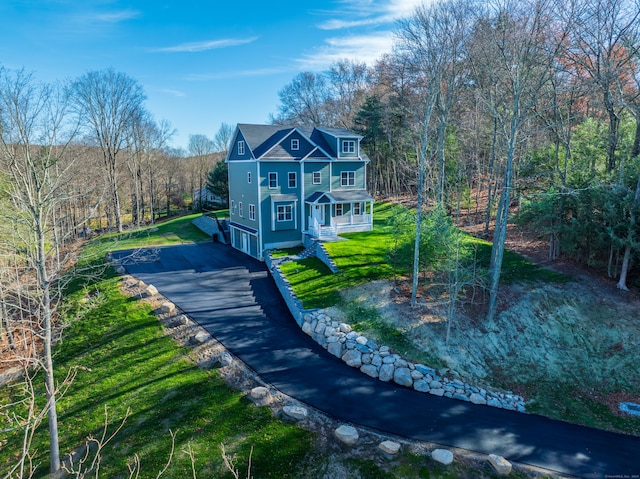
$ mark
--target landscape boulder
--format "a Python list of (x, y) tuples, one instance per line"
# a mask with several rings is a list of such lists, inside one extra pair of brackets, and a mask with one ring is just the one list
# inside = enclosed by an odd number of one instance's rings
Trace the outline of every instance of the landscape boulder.
[(358, 441), (359, 437), (357, 430), (353, 427), (348, 425), (342, 425), (334, 431), (335, 436), (342, 442), (348, 445), (353, 445)]
[(283, 406), (283, 413), (287, 416), (297, 420), (303, 420), (307, 418), (308, 412), (306, 408), (299, 406)]
[(450, 465), (453, 461), (454, 455), (451, 451), (444, 449), (435, 449), (431, 454), (433, 460), (442, 464), (446, 465)]
[(413, 384), (413, 380), (411, 376), (411, 372), (409, 368), (405, 367), (401, 367), (395, 369), (393, 378), (395, 383), (407, 387), (411, 387)]
[(379, 449), (385, 453), (391, 455), (395, 455), (400, 451), (401, 445), (398, 443), (394, 441), (389, 440), (385, 440), (378, 445)]
[(342, 356), (342, 360), (348, 365), (352, 367), (360, 368), (362, 365), (362, 353), (356, 350), (349, 350)]
[(490, 454), (488, 458), (490, 463), (499, 475), (507, 475), (511, 473), (512, 467), (511, 463), (507, 461), (504, 457), (494, 454)]
[(152, 285), (148, 285), (144, 291), (142, 296), (146, 298), (154, 296), (158, 294), (158, 291), (156, 287)]
[(203, 344), (209, 340), (210, 336), (206, 331), (200, 331), (190, 338), (190, 342), (193, 344)]
[(250, 394), (251, 398), (256, 399), (263, 399), (268, 396), (269, 392), (267, 388), (262, 386), (258, 386), (260, 387), (255, 387), (251, 390)]
[(168, 301), (163, 303), (160, 307), (160, 313), (165, 314), (173, 313), (176, 309), (174, 304)]
[(360, 370), (362, 372), (373, 378), (377, 378), (378, 376), (378, 369), (374, 366), (371, 364), (366, 364), (361, 367)]

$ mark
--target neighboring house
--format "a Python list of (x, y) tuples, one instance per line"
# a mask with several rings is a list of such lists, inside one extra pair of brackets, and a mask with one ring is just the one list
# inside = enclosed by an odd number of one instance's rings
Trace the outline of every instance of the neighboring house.
[(344, 232), (372, 230), (373, 197), (366, 191), (366, 168), (370, 158), (359, 148), (362, 137), (345, 129), (239, 124), (235, 131), (226, 160), (229, 172), (229, 200), (231, 244), (238, 249), (262, 261), (266, 250), (304, 244), (306, 238), (328, 238)]
[(220, 197), (211, 193), (206, 187), (202, 189), (196, 189), (193, 191), (192, 202), (192, 209), (199, 210), (201, 207), (205, 207), (209, 205), (224, 205), (224, 200)]

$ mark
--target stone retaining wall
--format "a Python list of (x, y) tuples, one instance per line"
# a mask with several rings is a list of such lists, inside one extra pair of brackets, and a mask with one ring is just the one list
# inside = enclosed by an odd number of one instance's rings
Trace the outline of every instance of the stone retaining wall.
[(269, 251), (265, 255), (265, 262), (287, 306), (299, 326), (302, 327), (304, 315), (308, 312), (303, 308), (302, 304), (293, 291), (291, 286), (280, 269), (279, 265), (275, 264)]
[(268, 252), (265, 261), (271, 272), (278, 288), (296, 321), (302, 330), (330, 353), (340, 358), (347, 364), (374, 378), (387, 382), (393, 382), (399, 385), (412, 388), (417, 391), (504, 409), (526, 412), (525, 402), (522, 397), (512, 393), (490, 390), (468, 384), (456, 378), (447, 377), (426, 365), (409, 362), (392, 352), (388, 346), (381, 346), (353, 330), (350, 325), (332, 320), (323, 310), (304, 310), (301, 303), (295, 295), (291, 286), (280, 270), (279, 265), (274, 265)]

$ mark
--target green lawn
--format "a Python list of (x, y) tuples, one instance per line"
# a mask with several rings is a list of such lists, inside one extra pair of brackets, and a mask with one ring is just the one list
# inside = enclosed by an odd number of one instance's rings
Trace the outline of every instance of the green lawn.
[[(346, 241), (328, 242), (323, 243), (338, 267), (338, 273), (334, 274), (322, 263), (314, 258), (281, 264), (281, 269), (292, 285), (294, 291), (303, 304), (305, 308), (324, 308), (338, 304), (341, 290), (371, 281), (394, 277), (394, 271), (391, 261), (391, 251), (396, 239), (392, 218), (406, 212), (405, 207), (386, 203), (377, 203), (374, 208), (374, 229), (370, 232), (342, 234)], [(535, 265), (518, 254), (507, 250), (504, 255), (501, 280), (505, 283), (523, 281), (568, 281), (567, 277)], [(488, 267), (491, 250), (491, 243), (465, 235), (464, 242), (476, 248), (476, 255), (479, 267)], [(397, 275), (407, 275), (407, 270), (397, 269)], [(404, 264), (411, 263), (405, 258)]]
[(150, 225), (137, 229), (126, 231), (120, 234), (114, 233), (107, 234), (99, 237), (90, 244), (95, 247), (107, 244), (110, 250), (123, 249), (151, 246), (163, 246), (176, 244), (191, 243), (210, 240), (212, 239), (192, 224), (193, 220), (201, 215), (201, 213), (194, 214), (173, 218), (154, 225)]
[[(170, 430), (176, 434), (176, 451), (171, 468), (165, 477), (185, 478), (191, 475), (191, 462), (182, 451), (190, 444), (195, 453), (198, 477), (225, 477), (219, 446), (223, 442), (229, 452), (238, 454), (240, 464), (246, 464), (249, 452), (253, 446), (253, 467), (256, 477), (297, 477), (294, 471), (297, 463), (303, 462), (311, 446), (311, 434), (295, 426), (273, 418), (269, 409), (254, 406), (239, 393), (229, 388), (216, 370), (201, 370), (185, 357), (185, 351), (163, 332), (163, 328), (149, 307), (119, 293), (119, 278), (107, 278), (91, 286), (92, 293), (98, 292), (95, 306), (83, 320), (75, 322), (65, 331), (64, 339), (56, 349), (56, 376), (61, 379), (71, 368), (81, 367), (74, 382), (59, 404), (61, 452), (70, 452), (82, 444), (88, 435), (99, 436), (104, 424), (105, 406), (109, 415), (110, 430), (114, 430), (130, 409), (130, 415), (124, 427), (104, 453), (101, 477), (123, 477), (134, 453), (140, 456), (143, 477), (155, 477), (169, 456), (171, 444)], [(36, 459), (46, 469), (46, 429), (42, 426), (35, 437)], [(10, 445), (0, 450), (0, 470), (4, 469), (12, 457)], [(72, 302), (84, 296), (85, 292), (81, 291), (72, 296)], [(8, 439), (13, 446), (19, 438), (15, 435)]]

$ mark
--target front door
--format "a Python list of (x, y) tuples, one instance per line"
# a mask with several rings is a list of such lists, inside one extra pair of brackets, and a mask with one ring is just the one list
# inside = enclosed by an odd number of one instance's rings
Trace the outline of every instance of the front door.
[(314, 206), (313, 204), (313, 210), (312, 215), (313, 219), (317, 221), (319, 225), (324, 225), (325, 223), (325, 209), (324, 205), (319, 204), (315, 204)]
[(241, 236), (242, 245), (241, 247), (243, 252), (247, 254), (249, 254), (249, 236), (247, 233), (243, 232), (242, 231)]

